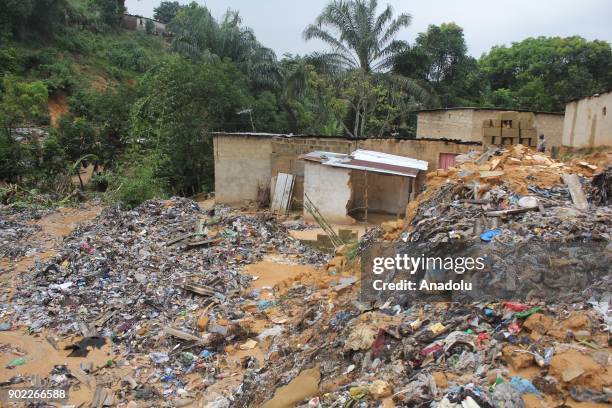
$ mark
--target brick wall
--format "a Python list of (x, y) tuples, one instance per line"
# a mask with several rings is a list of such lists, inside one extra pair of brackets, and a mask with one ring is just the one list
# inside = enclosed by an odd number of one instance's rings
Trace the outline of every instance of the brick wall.
[(349, 153), (358, 149), (371, 150), (429, 161), (429, 170), (437, 170), (440, 153), (465, 153), (472, 149), (480, 150), (480, 146), (440, 140), (396, 139), (379, 139), (351, 140), (344, 138), (316, 137), (287, 137), (283, 135), (270, 135), (260, 136), (245, 134), (218, 134), (214, 136), (215, 162), (215, 191), (217, 201), (223, 203), (236, 203), (256, 199), (257, 185), (269, 185), (271, 178), (279, 172), (294, 174), (296, 178), (293, 196), (298, 201), (302, 200), (304, 188), (304, 162), (298, 159), (299, 155), (317, 150), (344, 153)]
[[(466, 141), (483, 142), (483, 120), (498, 119), (501, 112), (509, 112), (505, 110), (464, 108), (466, 109), (457, 109), (426, 111), (419, 112), (417, 116), (417, 138), (456, 139)], [(545, 133), (549, 147), (562, 145), (563, 124), (564, 116), (559, 114), (545, 113), (535, 113), (534, 124), (538, 134)]]

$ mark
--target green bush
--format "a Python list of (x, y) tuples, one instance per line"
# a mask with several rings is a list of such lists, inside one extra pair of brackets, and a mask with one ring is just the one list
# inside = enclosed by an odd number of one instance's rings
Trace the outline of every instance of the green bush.
[(165, 180), (159, 177), (157, 173), (157, 166), (155, 158), (146, 158), (125, 171), (124, 175), (115, 179), (113, 183), (114, 194), (114, 200), (122, 205), (126, 208), (131, 209), (136, 207), (147, 200), (155, 198), (163, 198), (167, 197)]
[(90, 181), (91, 188), (95, 191), (101, 192), (105, 192), (108, 188), (111, 183), (112, 177), (111, 172), (100, 172), (94, 174)]

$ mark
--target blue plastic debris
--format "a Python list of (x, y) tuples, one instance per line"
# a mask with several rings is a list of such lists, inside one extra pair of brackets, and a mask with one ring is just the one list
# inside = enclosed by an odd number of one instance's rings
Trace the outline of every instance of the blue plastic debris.
[(538, 395), (540, 394), (539, 390), (528, 380), (522, 377), (518, 376), (513, 376), (509, 384), (518, 392), (522, 395), (523, 394), (530, 393)]
[(272, 306), (273, 306), (274, 302), (269, 300), (262, 300), (258, 302), (257, 306), (260, 311), (263, 310), (264, 310)]
[(497, 229), (493, 229), (495, 230), (490, 230), (486, 231), (480, 235), (481, 240), (486, 241), (484, 242), (489, 242), (496, 236), (500, 234), (501, 234), (501, 230)]

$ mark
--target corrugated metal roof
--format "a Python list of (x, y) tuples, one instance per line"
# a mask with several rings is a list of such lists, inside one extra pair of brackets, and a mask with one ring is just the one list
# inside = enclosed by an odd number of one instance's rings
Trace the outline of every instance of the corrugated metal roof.
[(359, 149), (348, 155), (339, 153), (320, 151), (314, 151), (299, 157), (305, 160), (317, 162), (322, 164), (337, 167), (361, 170), (385, 174), (389, 174), (415, 178), (419, 170), (427, 170), (428, 166), (428, 162), (411, 158), (373, 151)]

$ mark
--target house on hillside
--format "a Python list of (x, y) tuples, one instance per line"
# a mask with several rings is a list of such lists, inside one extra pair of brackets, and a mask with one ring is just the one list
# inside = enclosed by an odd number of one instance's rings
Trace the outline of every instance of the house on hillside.
[(587, 147), (612, 146), (612, 110), (612, 90), (607, 91), (584, 98), (570, 101), (566, 104), (562, 141), (564, 145), (572, 147)]
[(152, 27), (151, 34), (156, 35), (160, 35), (164, 36), (168, 34), (166, 28), (166, 24), (160, 22), (152, 19), (136, 15), (124, 14), (122, 18), (122, 26), (127, 29), (136, 31), (140, 31), (145, 32), (147, 29), (147, 22), (151, 22), (148, 24)]

